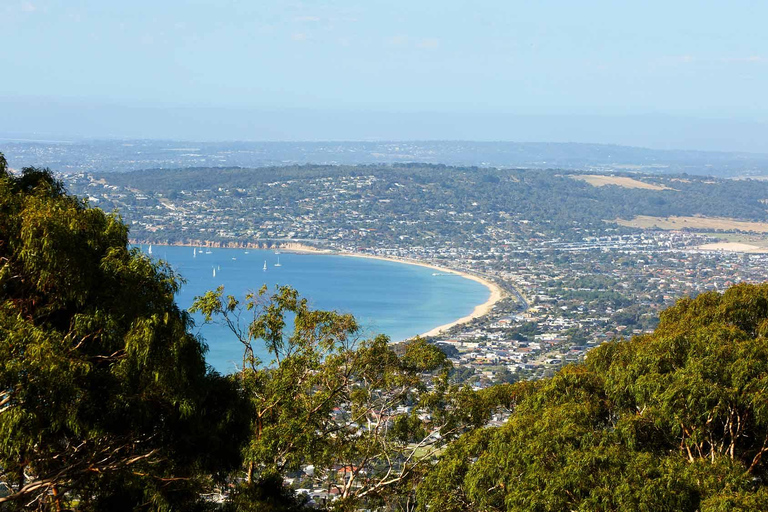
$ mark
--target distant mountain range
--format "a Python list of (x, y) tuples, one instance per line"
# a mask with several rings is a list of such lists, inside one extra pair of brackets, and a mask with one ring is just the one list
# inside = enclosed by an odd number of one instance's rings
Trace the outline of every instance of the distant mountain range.
[(254, 167), (305, 164), (371, 164), (419, 162), (462, 166), (579, 169), (595, 171), (646, 172), (661, 174), (688, 174), (724, 177), (768, 176), (768, 154), (679, 150), (660, 150), (617, 145), (573, 143), (438, 141), (316, 142), (198, 142), (159, 140), (36, 141), (16, 139), (0, 139), (0, 151), (5, 154), (12, 169), (32, 165), (45, 166), (62, 173), (91, 172), (121, 172), (145, 169), (162, 169), (192, 167)]

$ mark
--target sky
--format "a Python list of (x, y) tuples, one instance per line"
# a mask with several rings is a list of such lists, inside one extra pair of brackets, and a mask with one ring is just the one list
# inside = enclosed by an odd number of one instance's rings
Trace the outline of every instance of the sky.
[(533, 140), (617, 143), (658, 147), (768, 151), (768, 30), (768, 1), (647, 0), (642, 2), (586, 0), (500, 1), (411, 0), (267, 1), (192, 1), (0, 0), (0, 133), (46, 134), (75, 137), (125, 137), (258, 140), (421, 139)]

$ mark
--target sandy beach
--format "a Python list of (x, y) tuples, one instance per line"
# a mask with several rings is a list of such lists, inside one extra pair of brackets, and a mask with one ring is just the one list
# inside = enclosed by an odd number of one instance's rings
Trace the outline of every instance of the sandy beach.
[[(489, 288), (491, 294), (486, 302), (475, 307), (471, 314), (461, 318), (455, 321), (439, 326), (425, 333), (421, 334), (422, 337), (435, 336), (449, 329), (454, 326), (470, 322), (472, 320), (487, 315), (491, 310), (494, 304), (504, 297), (504, 292), (499, 286), (492, 282), (470, 274), (452, 271), (463, 277), (477, 281)], [(451, 269), (445, 269), (446, 272)]]
[(487, 287), (490, 291), (490, 295), (487, 301), (475, 307), (471, 313), (452, 322), (439, 326), (419, 335), (423, 337), (435, 336), (457, 325), (467, 323), (477, 318), (484, 316), (489, 313), (494, 305), (505, 296), (504, 292), (496, 283), (473, 274), (459, 271), (427, 263), (407, 259), (373, 255), (359, 253), (337, 252), (326, 250), (320, 250), (313, 247), (301, 244), (284, 244), (280, 247), (283, 251), (301, 253), (332, 254), (341, 256), (382, 260), (424, 267), (443, 273), (454, 274), (477, 282)]
[(278, 246), (279, 249), (286, 252), (290, 252), (300, 254), (338, 254), (337, 252), (327, 249), (319, 249), (313, 246), (296, 242), (290, 242), (288, 243), (280, 243)]

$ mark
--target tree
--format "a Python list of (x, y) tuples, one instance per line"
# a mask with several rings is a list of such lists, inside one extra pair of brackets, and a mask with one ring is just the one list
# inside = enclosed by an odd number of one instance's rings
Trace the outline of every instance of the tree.
[[(250, 442), (244, 451), (246, 495), (259, 495), (247, 488), (273, 483), (275, 476), (293, 472), (307, 465), (314, 465), (315, 484), (337, 497), (334, 506), (345, 510), (362, 504), (414, 508), (414, 486), (439, 451), (470, 425), (478, 426), (486, 422), (489, 408), (476, 401), (473, 392), (449, 384), (450, 363), (440, 349), (419, 338), (394, 347), (385, 336), (361, 340), (353, 316), (311, 309), (292, 287), (279, 287), (272, 294), (265, 288), (247, 295), (244, 301), (225, 295), (222, 287), (196, 299), (193, 311), (202, 313), (208, 322), (217, 319), (225, 323), (244, 345), (242, 368), (235, 376), (254, 410)], [(273, 360), (266, 362), (257, 357), (256, 344), (264, 344)]]
[(765, 407), (768, 390), (768, 285), (738, 285), (721, 294), (709, 293), (681, 300), (663, 313), (655, 333), (608, 343), (590, 352), (584, 365), (568, 366), (549, 379), (512, 385), (517, 391), (509, 421), (500, 428), (474, 430), (451, 444), (418, 488), (419, 506), (422, 510), (659, 510), (682, 511), (763, 510), (768, 504), (766, 451), (768, 446), (768, 418)]
[(167, 265), (153, 261), (128, 246), (128, 229), (116, 215), (106, 214), (69, 195), (47, 169), (25, 168), (20, 175), (12, 175), (0, 154), (0, 478), (3, 490), (0, 507), (60, 510), (76, 502), (79, 510), (103, 509), (118, 510), (162, 509), (185, 503), (188, 508), (197, 500), (203, 484), (239, 464), (239, 444), (245, 422), (236, 414), (243, 401), (232, 383), (207, 368), (204, 359), (205, 345), (189, 333), (190, 317), (173, 302), (181, 281)]

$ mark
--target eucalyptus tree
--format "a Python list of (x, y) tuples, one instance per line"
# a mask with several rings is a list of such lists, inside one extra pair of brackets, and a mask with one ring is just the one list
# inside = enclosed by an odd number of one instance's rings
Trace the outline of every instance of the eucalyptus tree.
[[(351, 315), (310, 309), (306, 300), (290, 287), (279, 287), (272, 292), (265, 287), (241, 300), (219, 289), (197, 298), (191, 311), (202, 313), (206, 320), (224, 322), (243, 345), (242, 365), (234, 377), (249, 399), (253, 413), (249, 443), (244, 450), (243, 495), (249, 495), (247, 488), (273, 483), (274, 479), (312, 466), (311, 477), (316, 485), (337, 498), (332, 506), (343, 509), (361, 506), (402, 506), (413, 509), (415, 485), (443, 447), (469, 426), (482, 424), (487, 416), (472, 392), (449, 384), (450, 363), (440, 349), (420, 339), (393, 346), (385, 336), (362, 340), (359, 326)], [(267, 352), (269, 360), (263, 360), (257, 355)]]
[(167, 265), (153, 261), (128, 246), (128, 228), (117, 215), (103, 212), (68, 194), (47, 169), (26, 168), (19, 174), (12, 174), (0, 154), (0, 483), (0, 508), (17, 509), (135, 510), (191, 507), (207, 484), (240, 462), (239, 445), (245, 423), (237, 414), (243, 403), (234, 385), (208, 369), (204, 360), (205, 345), (189, 332), (190, 317), (173, 302), (181, 280)]
[(718, 511), (768, 509), (768, 297), (768, 285), (742, 285), (730, 288), (723, 294), (713, 292), (681, 300), (660, 315), (660, 324), (652, 334), (611, 342), (593, 350), (584, 364), (567, 367), (550, 379), (513, 385), (510, 420), (501, 427), (473, 430), (449, 446), (418, 488), (419, 507), (423, 510), (468, 511), (520, 510), (525, 511), (592, 510)]

